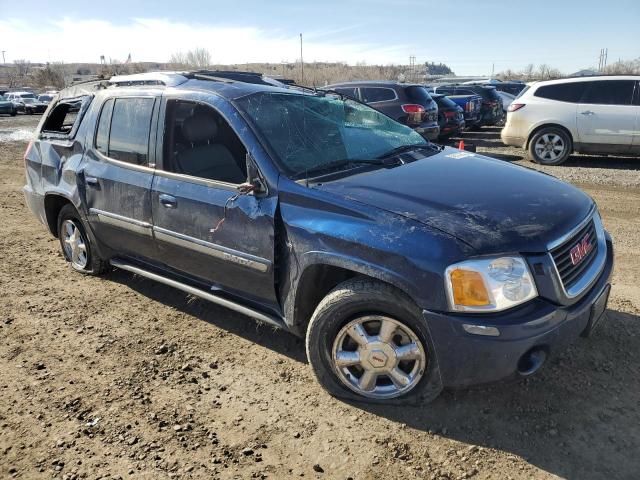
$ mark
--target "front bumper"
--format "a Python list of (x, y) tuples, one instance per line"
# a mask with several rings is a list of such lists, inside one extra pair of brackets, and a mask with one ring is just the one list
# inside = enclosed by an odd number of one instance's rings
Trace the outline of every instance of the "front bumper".
[[(510, 312), (492, 315), (464, 315), (423, 311), (432, 339), (444, 387), (460, 387), (493, 382), (519, 376), (518, 365), (523, 356), (533, 349), (541, 350), (552, 356), (565, 348), (583, 334), (592, 320), (593, 305), (606, 300), (613, 268), (613, 250), (611, 240), (607, 235), (607, 259), (598, 279), (588, 292), (575, 304), (565, 307), (559, 306), (540, 298), (534, 300)], [(463, 328), (462, 324), (497, 327), (501, 335), (493, 337), (467, 333)], [(607, 305), (597, 305), (603, 310)]]

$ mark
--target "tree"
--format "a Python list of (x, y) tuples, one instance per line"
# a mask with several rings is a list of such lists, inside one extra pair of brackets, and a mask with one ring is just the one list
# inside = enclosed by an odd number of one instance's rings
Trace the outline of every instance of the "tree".
[(425, 62), (425, 74), (430, 75), (452, 75), (454, 74), (450, 67), (443, 63)]
[(31, 66), (30, 61), (22, 59), (18, 59), (14, 61), (14, 63), (17, 71), (17, 75), (20, 77), (24, 77), (28, 75)]
[(173, 68), (186, 68), (207, 69), (211, 64), (211, 55), (209, 51), (203, 48), (198, 48), (185, 52), (177, 52), (171, 55), (169, 61)]
[(55, 63), (56, 64), (47, 64), (44, 68), (37, 70), (34, 76), (34, 80), (37, 85), (42, 88), (52, 86), (58, 89), (64, 88), (65, 84), (65, 74), (63, 65)]

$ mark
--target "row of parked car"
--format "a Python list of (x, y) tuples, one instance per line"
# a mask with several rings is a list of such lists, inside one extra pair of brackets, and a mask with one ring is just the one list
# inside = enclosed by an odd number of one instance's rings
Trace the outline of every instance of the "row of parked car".
[(432, 86), (386, 81), (357, 81), (332, 84), (325, 88), (356, 99), (373, 107), (400, 122), (413, 128), (429, 140), (442, 140), (460, 133), (464, 129), (474, 129), (484, 125), (495, 125), (503, 122), (508, 106), (515, 97), (510, 91), (521, 91), (526, 85), (518, 82), (502, 82), (497, 85), (488, 85), (477, 83), (451, 84)]
[(37, 94), (29, 91), (13, 91), (0, 94), (0, 114), (6, 114), (14, 116), (19, 113), (32, 114), (41, 114), (45, 112), (49, 104), (58, 92), (56, 91), (48, 91), (41, 94)]

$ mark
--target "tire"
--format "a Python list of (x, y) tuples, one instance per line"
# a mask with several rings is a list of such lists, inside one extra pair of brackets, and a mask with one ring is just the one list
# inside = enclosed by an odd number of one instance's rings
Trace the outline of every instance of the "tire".
[[(308, 325), (306, 337), (306, 349), (308, 360), (320, 385), (332, 395), (346, 400), (382, 404), (404, 405), (430, 402), (442, 392), (442, 384), (431, 338), (420, 310), (404, 293), (387, 284), (364, 278), (355, 278), (338, 285), (319, 303)], [(375, 341), (358, 346), (351, 336), (350, 326), (358, 325), (365, 327), (366, 338)], [(404, 351), (403, 357), (411, 352), (411, 360), (400, 362), (396, 353)], [(338, 366), (339, 357), (348, 362), (353, 362), (354, 355), (360, 358), (356, 363)], [(387, 335), (382, 335), (383, 324), (387, 325)], [(379, 369), (386, 369), (394, 375), (388, 375)], [(363, 392), (359, 385), (365, 385), (368, 392)], [(389, 339), (386, 344), (379, 341), (385, 337)]]
[(546, 127), (538, 131), (531, 137), (528, 147), (528, 152), (530, 160), (536, 163), (547, 165), (559, 165), (565, 162), (573, 150), (571, 137), (563, 129), (556, 127)]
[(15, 117), (17, 115), (17, 111), (15, 110), (14, 110), (9, 114), (13, 117)]
[(90, 237), (87, 235), (85, 227), (76, 210), (71, 204), (67, 204), (61, 210), (58, 217), (58, 236), (61, 248), (65, 259), (73, 269), (79, 272), (90, 275), (99, 275), (108, 270), (109, 266), (107, 262), (100, 258), (93, 247)]

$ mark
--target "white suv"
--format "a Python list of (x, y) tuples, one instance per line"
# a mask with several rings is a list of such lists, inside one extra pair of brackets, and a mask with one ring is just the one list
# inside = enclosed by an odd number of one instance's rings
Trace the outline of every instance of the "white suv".
[(522, 91), (509, 107), (506, 123), (501, 133), (502, 143), (527, 149), (532, 160), (541, 164), (556, 165), (563, 163), (572, 152), (596, 154), (640, 155), (640, 76), (595, 76), (538, 82)]

